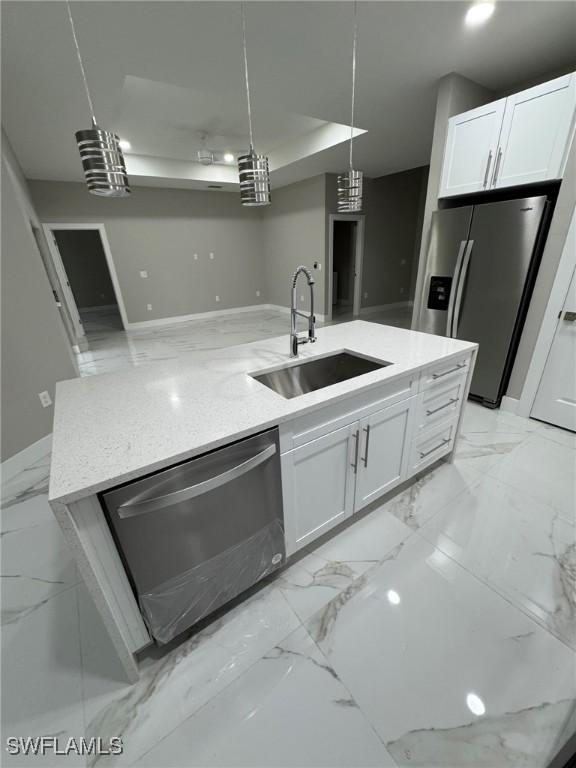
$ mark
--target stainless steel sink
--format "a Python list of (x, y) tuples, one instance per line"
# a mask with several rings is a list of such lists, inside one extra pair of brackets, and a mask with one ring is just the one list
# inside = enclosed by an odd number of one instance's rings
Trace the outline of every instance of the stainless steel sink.
[(252, 377), (284, 397), (289, 399), (374, 371), (392, 364), (386, 361), (374, 361), (349, 352), (342, 352), (328, 356), (289, 366), (269, 372), (258, 374), (252, 374)]

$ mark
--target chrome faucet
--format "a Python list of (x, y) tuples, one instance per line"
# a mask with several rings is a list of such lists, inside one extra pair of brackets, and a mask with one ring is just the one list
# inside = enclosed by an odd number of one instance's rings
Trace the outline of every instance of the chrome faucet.
[[(291, 310), (290, 343), (290, 357), (298, 357), (298, 346), (308, 342), (312, 343), (316, 341), (315, 330), (314, 301), (314, 279), (311, 272), (306, 266), (299, 266), (294, 273), (292, 279)], [(298, 277), (302, 273), (305, 275), (310, 289), (310, 316), (296, 309), (297, 303), (297, 294), (296, 289)], [(300, 316), (308, 320), (308, 338), (299, 337), (297, 331), (297, 316)]]

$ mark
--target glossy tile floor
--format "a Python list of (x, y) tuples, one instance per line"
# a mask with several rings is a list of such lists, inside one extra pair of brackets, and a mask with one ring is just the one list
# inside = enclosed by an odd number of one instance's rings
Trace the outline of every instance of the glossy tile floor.
[[(147, 658), (139, 684), (126, 686), (107, 635), (71, 560), (46, 501), (49, 455), (3, 484), (2, 553), (2, 633), (3, 737), (40, 735), (123, 737), (124, 755), (89, 760), (89, 765), (186, 766), (413, 766), (462, 768), (466, 766), (541, 768), (567, 734), (566, 721), (574, 712), (576, 627), (574, 526), (576, 461), (576, 436), (545, 425), (467, 404), (463, 436), (454, 463), (442, 465), (295, 564), (193, 638), (161, 658)], [(44, 766), (83, 765), (81, 758), (44, 758)], [(5, 756), (4, 764), (35, 765), (39, 760)]]
[[(289, 329), (289, 314), (271, 309), (246, 312), (143, 329), (123, 331), (119, 313), (115, 310), (84, 312), (82, 317), (90, 350), (76, 355), (81, 376), (111, 372), (134, 365), (140, 365), (148, 362), (174, 359), (183, 352), (214, 349), (287, 334)], [(409, 328), (412, 310), (408, 308), (393, 308), (388, 310), (365, 314), (360, 319), (401, 327)], [(348, 322), (352, 317), (335, 318), (333, 322)]]

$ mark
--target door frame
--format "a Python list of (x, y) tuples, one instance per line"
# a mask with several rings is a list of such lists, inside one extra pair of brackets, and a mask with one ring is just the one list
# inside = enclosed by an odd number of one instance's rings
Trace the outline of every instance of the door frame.
[(576, 265), (576, 206), (573, 211), (562, 253), (532, 356), (522, 391), (515, 413), (521, 416), (530, 417), (534, 403), (560, 319), (559, 314), (564, 306), (571, 281)]
[[(104, 223), (57, 223), (49, 222), (42, 224), (54, 266), (61, 282), (65, 300), (76, 326), (76, 316), (79, 320), (78, 309), (70, 287), (63, 262), (53, 234), (54, 230), (83, 230), (98, 231), (106, 260), (124, 330), (128, 327), (128, 319), (118, 278)], [(82, 325), (80, 323), (81, 335), (85, 335)]]
[(360, 314), (361, 302), (362, 273), (364, 242), (364, 230), (365, 216), (360, 214), (329, 214), (329, 218), (327, 278), (328, 282), (326, 316), (326, 320), (332, 320), (333, 280), (332, 282), (333, 262), (334, 234), (334, 222), (339, 221), (350, 221), (356, 223), (356, 231), (354, 261), (354, 273), (355, 271), (353, 298), (353, 306), (352, 313), (354, 317)]

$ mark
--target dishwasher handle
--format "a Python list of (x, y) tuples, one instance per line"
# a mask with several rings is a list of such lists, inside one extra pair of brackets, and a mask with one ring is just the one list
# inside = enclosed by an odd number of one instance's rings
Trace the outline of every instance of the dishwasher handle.
[(258, 454), (230, 469), (209, 479), (167, 494), (142, 500), (125, 502), (117, 508), (118, 517), (124, 519), (155, 511), (183, 502), (188, 501), (198, 496), (216, 489), (239, 478), (265, 462), (276, 454), (276, 444), (271, 444)]

